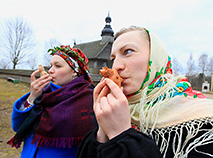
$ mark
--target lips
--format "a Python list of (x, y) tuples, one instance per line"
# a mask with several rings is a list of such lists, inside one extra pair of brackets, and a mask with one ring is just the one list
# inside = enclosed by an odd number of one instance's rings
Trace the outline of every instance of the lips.
[(119, 74), (122, 79), (123, 79), (122, 84), (126, 83), (125, 82), (125, 80), (126, 80), (130, 77), (126, 76), (127, 74), (124, 75), (124, 76), (121, 74)]
[(122, 79), (124, 80), (128, 78), (128, 77), (123, 76), (119, 74)]
[(122, 84), (126, 83), (125, 82), (125, 80), (129, 79), (126, 77), (122, 77), (121, 75), (122, 80), (123, 78)]

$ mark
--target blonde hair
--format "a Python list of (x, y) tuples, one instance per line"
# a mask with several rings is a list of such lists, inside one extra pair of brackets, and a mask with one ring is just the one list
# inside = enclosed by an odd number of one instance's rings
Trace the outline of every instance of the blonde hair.
[(146, 29), (142, 27), (132, 26), (134, 25), (131, 26), (126, 28), (122, 28), (119, 32), (116, 33), (114, 37), (114, 41), (121, 35), (128, 32), (133, 31), (141, 31), (142, 37), (143, 38), (147, 40), (149, 42), (150, 42), (150, 38), (148, 33)]

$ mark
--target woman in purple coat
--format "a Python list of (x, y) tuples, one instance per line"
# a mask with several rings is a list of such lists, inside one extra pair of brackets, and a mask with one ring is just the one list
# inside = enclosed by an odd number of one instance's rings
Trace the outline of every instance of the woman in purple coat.
[(31, 92), (30, 92), (23, 96), (14, 103), (12, 115), (12, 127), (16, 134), (8, 143), (13, 147), (20, 147), (21, 142), (24, 141), (23, 151), (22, 149), (21, 157), (25, 158), (44, 157), (46, 158), (51, 157), (75, 157), (77, 147), (87, 132), (95, 127), (95, 121), (92, 107), (93, 103), (92, 94), (94, 88), (89, 75), (87, 66), (88, 60), (81, 50), (72, 48), (69, 46), (61, 46), (49, 50), (52, 56), (51, 63), (51, 67), (48, 74), (37, 79), (35, 77), (39, 72), (39, 70), (34, 71), (31, 76)]

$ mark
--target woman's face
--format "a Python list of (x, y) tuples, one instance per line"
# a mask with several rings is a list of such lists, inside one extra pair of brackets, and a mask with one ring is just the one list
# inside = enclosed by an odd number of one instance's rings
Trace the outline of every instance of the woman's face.
[(51, 67), (48, 72), (49, 72), (51, 77), (53, 78), (52, 81), (53, 83), (57, 85), (62, 86), (69, 82), (73, 80), (73, 76), (75, 72), (74, 71), (63, 58), (57, 55), (54, 55), (51, 60), (50, 65), (51, 63)]
[(140, 31), (131, 31), (123, 34), (118, 37), (113, 44), (112, 49), (111, 58), (113, 61), (113, 68), (115, 68), (123, 79), (122, 85), (123, 87), (123, 91), (125, 95), (129, 95), (139, 90), (146, 76), (147, 68), (148, 68), (149, 56), (149, 42), (143, 38)]

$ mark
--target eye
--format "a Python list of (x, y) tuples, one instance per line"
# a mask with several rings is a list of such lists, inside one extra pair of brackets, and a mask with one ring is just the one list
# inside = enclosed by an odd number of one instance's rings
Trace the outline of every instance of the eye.
[(133, 50), (131, 49), (126, 49), (124, 52), (125, 55), (127, 55), (133, 52)]
[(54, 65), (58, 68), (60, 68), (62, 66), (58, 64)]

